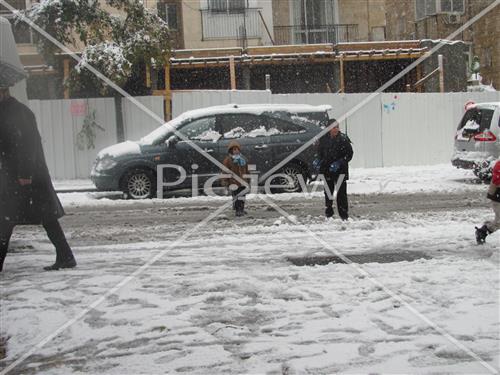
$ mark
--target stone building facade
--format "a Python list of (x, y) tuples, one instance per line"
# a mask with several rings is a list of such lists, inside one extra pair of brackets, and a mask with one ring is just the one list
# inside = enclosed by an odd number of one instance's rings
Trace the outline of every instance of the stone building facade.
[[(424, 0), (386, 0), (386, 6), (387, 40), (424, 39), (444, 39), (466, 23), (488, 6), (492, 4), (495, 0), (453, 0), (463, 2), (459, 12), (445, 12), (439, 9), (440, 0), (435, 0), (437, 5), (431, 12), (423, 17), (417, 15), (417, 3)], [(456, 36), (454, 40), (462, 40), (469, 44), (468, 59), (468, 65), (472, 60), (473, 56), (479, 56), (481, 67), (480, 71), (483, 78), (483, 84), (492, 84), (496, 89), (500, 89), (500, 5), (496, 7)]]

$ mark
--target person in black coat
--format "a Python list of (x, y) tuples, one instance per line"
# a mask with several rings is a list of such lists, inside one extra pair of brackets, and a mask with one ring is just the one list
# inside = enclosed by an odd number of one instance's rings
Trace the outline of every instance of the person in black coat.
[(62, 268), (72, 268), (76, 266), (75, 259), (58, 220), (65, 214), (62, 206), (53, 187), (42, 148), (41, 138), (36, 125), (36, 119), (30, 109), (9, 95), (9, 88), (0, 87), (0, 272), (2, 269), (13, 230), (16, 225), (43, 225), (49, 237), (56, 249), (56, 260), (54, 264), (43, 269), (48, 270), (56, 270)]
[(327, 134), (320, 138), (318, 145), (317, 159), (315, 162), (319, 169), (320, 174), (324, 175), (327, 185), (325, 188), (325, 213), (326, 217), (332, 217), (334, 213), (332, 199), (336, 183), (340, 182), (339, 178), (344, 177), (338, 189), (337, 198), (337, 207), (339, 215), (342, 220), (348, 220), (348, 210), (347, 183), (349, 176), (349, 163), (353, 156), (353, 151), (349, 137), (341, 132), (339, 128), (339, 124), (335, 119), (331, 119), (327, 126), (333, 126)]

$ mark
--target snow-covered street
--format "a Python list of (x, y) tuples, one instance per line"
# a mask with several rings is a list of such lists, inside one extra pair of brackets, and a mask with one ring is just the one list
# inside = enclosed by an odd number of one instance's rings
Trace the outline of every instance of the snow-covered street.
[[(79, 263), (77, 269), (47, 273), (39, 270), (54, 259), (54, 252), (44, 233), (37, 227), (18, 227), (1, 277), (1, 331), (7, 358), (0, 361), (3, 369), (97, 301), (101, 302), (14, 369), (11, 373), (111, 373), (196, 373), (201, 374), (244, 373), (296, 374), (359, 373), (491, 373), (499, 370), (500, 335), (499, 289), (500, 233), (489, 236), (486, 246), (475, 245), (473, 227), (492, 215), (484, 195), (485, 185), (469, 184), (470, 174), (442, 167), (374, 170), (363, 177), (355, 169), (351, 186), (352, 219), (347, 223), (324, 219), (321, 193), (275, 196), (275, 202), (293, 215), (290, 221), (255, 195), (248, 200), (248, 216), (235, 220), (229, 209), (203, 226), (196, 226), (229, 198), (204, 197), (139, 202), (101, 199), (87, 193), (60, 194), (69, 214), (62, 221)], [(99, 299), (136, 271), (137, 275), (106, 299)], [(353, 259), (353, 264), (330, 262), (338, 252)], [(138, 269), (154, 257), (159, 257), (152, 266)], [(426, 187), (425, 179), (437, 181), (433, 188)]]

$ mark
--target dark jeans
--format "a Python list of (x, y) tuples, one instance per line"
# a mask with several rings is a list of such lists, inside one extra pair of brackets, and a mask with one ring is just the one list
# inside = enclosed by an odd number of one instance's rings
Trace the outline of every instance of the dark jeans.
[[(56, 219), (52, 221), (46, 222), (42, 224), (49, 238), (56, 248), (56, 262), (64, 261), (73, 259), (73, 254), (58, 220)], [(7, 252), (10, 240), (15, 226), (9, 223), (0, 222), (0, 270), (2, 270), (3, 265)]]
[(241, 186), (232, 192), (233, 202), (233, 209), (237, 212), (243, 212), (245, 204), (246, 194), (240, 194), (244, 189), (245, 191), (245, 187)]
[[(347, 182), (345, 179), (340, 186), (338, 190), (337, 197), (337, 207), (339, 215), (342, 220), (348, 219), (348, 207), (347, 186)], [(325, 188), (325, 196), (326, 216), (333, 216), (333, 201), (329, 197)], [(335, 189), (335, 183), (337, 182), (337, 178), (333, 177), (327, 177), (326, 180), (328, 188), (332, 195), (333, 196)]]

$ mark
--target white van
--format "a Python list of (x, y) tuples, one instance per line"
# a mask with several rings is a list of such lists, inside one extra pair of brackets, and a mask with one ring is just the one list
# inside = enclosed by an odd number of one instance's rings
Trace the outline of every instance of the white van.
[(475, 104), (471, 102), (466, 105), (466, 111), (459, 124), (455, 137), (455, 146), (452, 164), (459, 168), (472, 169), (478, 178), (488, 181), (491, 177), (492, 162), (497, 160), (500, 155), (500, 102), (482, 103)]

